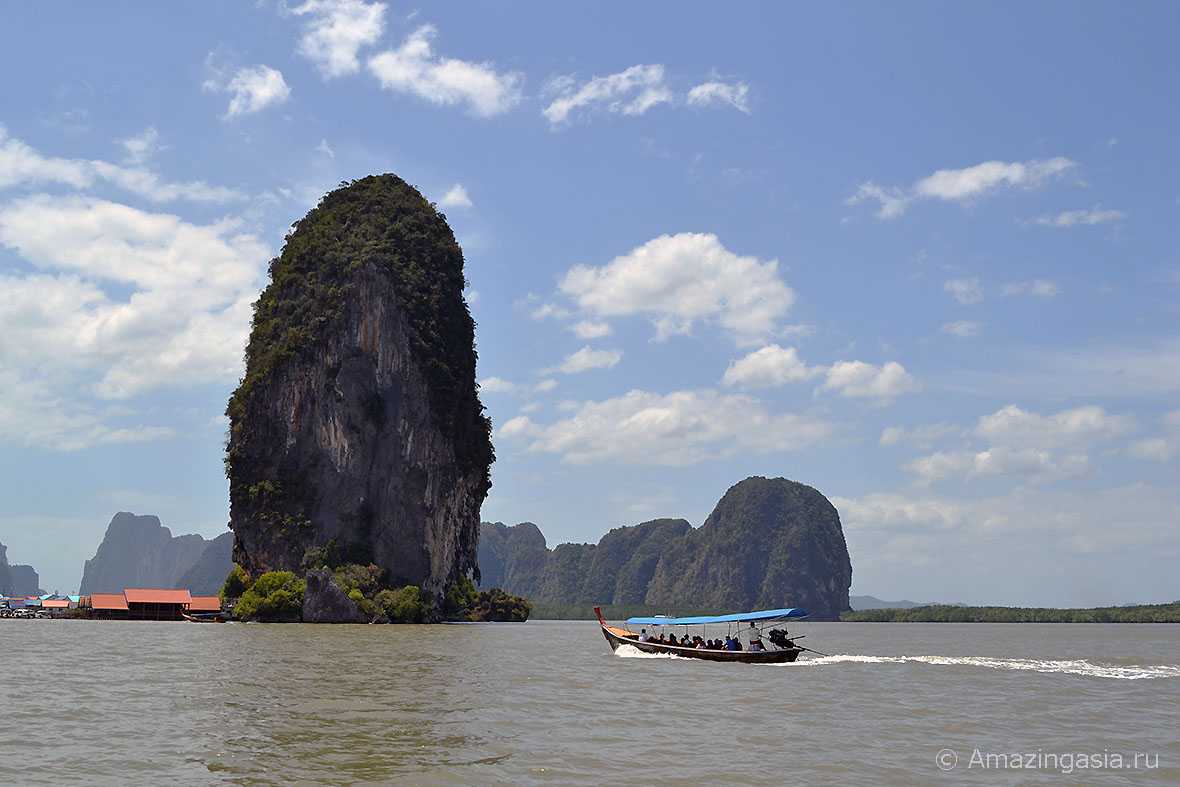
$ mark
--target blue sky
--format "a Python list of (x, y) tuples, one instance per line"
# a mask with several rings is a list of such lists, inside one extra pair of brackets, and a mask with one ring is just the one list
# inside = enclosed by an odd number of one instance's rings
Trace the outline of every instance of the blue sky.
[(668, 515), (700, 523), (728, 487), (748, 475), (786, 476), (817, 486), (840, 510), (853, 559), (855, 592), (923, 600), (1078, 605), (1176, 599), (1180, 534), (1180, 297), (1177, 8), (1173, 5), (986, 4), (792, 6), (459, 4), (426, 7), (315, 0), (178, 6), (41, 4), (8, 8), (0, 58), (6, 77), (0, 116), (0, 537), (13, 561), (35, 564), (47, 589), (73, 590), (114, 511), (158, 514), (175, 533), (224, 531), (228, 496), (221, 463), (224, 401), (239, 377), (250, 306), (288, 226), (339, 181), (392, 170), (443, 206), (465, 251), (485, 402), (495, 423), (497, 459), (484, 519), (538, 522), (551, 542), (597, 540), (608, 528)]

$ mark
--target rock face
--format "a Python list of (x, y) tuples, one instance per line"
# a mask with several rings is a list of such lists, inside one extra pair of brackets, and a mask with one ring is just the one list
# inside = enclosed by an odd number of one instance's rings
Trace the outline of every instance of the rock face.
[(806, 608), (815, 620), (835, 619), (848, 608), (851, 566), (837, 511), (823, 495), (811, 487), (781, 478), (750, 477), (729, 489), (704, 524), (695, 530), (683, 519), (662, 519), (610, 531), (596, 544), (563, 544), (549, 551), (539, 530), (531, 522), (511, 527), (486, 522), (482, 527), (480, 557), (485, 587), (497, 586), (544, 604), (609, 604), (652, 607), (667, 610), (741, 610), (795, 606)]
[(204, 550), (191, 568), (181, 575), (176, 582), (177, 587), (187, 588), (195, 595), (217, 595), (232, 567), (233, 533), (227, 532), (208, 542)]
[(377, 564), (391, 586), (418, 584), (437, 599), (463, 576), (477, 576), (478, 513), (490, 486), (489, 468), (494, 457), (475, 383), (474, 325), (463, 298), (463, 256), (444, 217), (413, 188), (391, 174), (358, 180), (328, 194), (291, 232), (281, 255), (271, 263), (271, 281), (256, 304), (243, 381), (228, 403), (230, 433), (226, 461), (231, 503), (230, 526), (235, 534), (234, 559), (254, 576), (273, 569), (301, 572), (310, 549), (327, 551), (339, 563)]
[(39, 585), (39, 575), (30, 565), (9, 565), (7, 561), (7, 547), (0, 543), (0, 595), (27, 596), (44, 594)]
[(181, 577), (201, 558), (209, 543), (200, 535), (185, 535), (173, 537), (169, 528), (163, 526), (156, 516), (139, 516), (126, 512), (119, 512), (112, 519), (94, 557), (86, 561), (79, 593), (84, 594), (101, 592), (117, 593), (128, 587), (174, 588), (185, 586), (180, 584)]
[(306, 578), (307, 586), (305, 591), (302, 612), (302, 621), (308, 623), (357, 623), (366, 622), (357, 606), (335, 583), (332, 572), (326, 569), (308, 571)]

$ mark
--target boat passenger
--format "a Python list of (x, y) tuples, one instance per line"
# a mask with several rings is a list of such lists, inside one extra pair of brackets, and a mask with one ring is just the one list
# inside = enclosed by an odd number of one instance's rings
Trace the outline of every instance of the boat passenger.
[(665, 635), (661, 632), (656, 641), (657, 643), (661, 644), (665, 644)]
[(755, 639), (751, 641), (749, 650), (752, 652), (760, 652), (765, 650), (765, 649), (760, 639)]
[(650, 638), (646, 631), (646, 628), (642, 629), (638, 639), (641, 642), (649, 642)]
[(704, 640), (699, 637), (695, 647), (698, 649), (706, 649), (706, 644)]
[(736, 640), (731, 636), (727, 636), (725, 642), (725, 650), (729, 651), (733, 651), (737, 650), (736, 644)]

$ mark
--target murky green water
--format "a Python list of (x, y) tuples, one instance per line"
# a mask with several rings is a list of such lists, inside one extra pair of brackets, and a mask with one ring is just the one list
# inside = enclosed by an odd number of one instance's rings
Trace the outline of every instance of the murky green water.
[[(524, 625), (354, 626), (209, 625), (70, 621), (0, 621), (0, 783), (9, 784), (415, 784), (626, 783), (643, 782), (929, 784), (960, 780), (983, 783), (1163, 783), (1180, 781), (1180, 626), (877, 624), (800, 624), (810, 646), (837, 656), (781, 666), (751, 666), (612, 655), (593, 622), (532, 622)], [(1039, 755), (1033, 769), (971, 765), (974, 753)], [(935, 765), (941, 749), (954, 749), (959, 764), (947, 773)], [(1110, 768), (1117, 753), (1129, 767)]]

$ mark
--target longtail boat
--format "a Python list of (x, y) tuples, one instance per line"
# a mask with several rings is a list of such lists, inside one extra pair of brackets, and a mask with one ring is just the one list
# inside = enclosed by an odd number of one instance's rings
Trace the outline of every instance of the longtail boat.
[[(711, 616), (671, 617), (661, 616), (628, 618), (623, 628), (609, 625), (603, 616), (600, 607), (593, 608), (603, 633), (613, 652), (622, 646), (630, 646), (644, 653), (665, 654), (711, 661), (762, 664), (770, 664), (794, 662), (802, 651), (809, 649), (797, 645), (784, 629), (772, 629), (765, 637), (769, 644), (763, 643), (762, 630), (765, 626), (788, 619), (807, 617), (807, 611), (797, 608), (767, 610)], [(744, 633), (749, 641), (741, 650), (701, 647), (663, 642), (646, 634), (646, 627), (686, 627), (707, 626), (714, 624), (726, 624), (727, 635), (739, 638)], [(631, 630), (631, 626), (642, 627), (640, 631)], [(754, 642), (759, 643), (752, 650), (750, 644)]]

